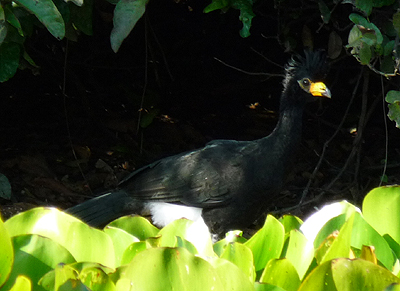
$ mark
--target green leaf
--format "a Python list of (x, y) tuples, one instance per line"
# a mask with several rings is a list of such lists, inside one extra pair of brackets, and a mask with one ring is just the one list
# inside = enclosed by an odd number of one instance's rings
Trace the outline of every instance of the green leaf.
[(399, 103), (395, 103), (393, 104), (389, 104), (388, 107), (389, 109), (388, 116), (391, 121), (395, 121), (397, 129), (398, 128), (400, 128), (400, 105)]
[(71, 14), (71, 21), (77, 29), (81, 31), (85, 34), (91, 36), (93, 33), (92, 25), (93, 21), (92, 19), (93, 11), (93, 0), (85, 0), (82, 6), (80, 7), (75, 6), (77, 5), (69, 5), (70, 10)]
[(400, 291), (400, 284), (398, 283), (394, 283), (392, 284), (385, 289), (384, 291)]
[(270, 284), (256, 282), (254, 286), (255, 286), (255, 291), (285, 291), (285, 290), (277, 286)]
[(381, 235), (388, 234), (398, 243), (400, 243), (400, 186), (387, 186), (385, 187), (381, 187), (371, 190), (364, 199), (362, 208), (363, 210), (363, 215), (366, 221)]
[[(39, 285), (48, 291), (59, 290), (81, 290), (90, 291), (81, 281), (85, 281), (85, 283), (96, 287), (90, 290), (114, 290), (115, 288), (111, 280), (114, 270), (98, 264), (94, 263), (79, 262), (81, 263), (63, 264), (58, 264), (56, 268), (45, 274), (39, 281)], [(109, 279), (104, 276), (109, 274)], [(102, 285), (97, 285), (98, 282)], [(95, 276), (92, 276), (94, 272)]]
[(83, 284), (88, 287), (89, 290), (110, 291), (111, 291), (115, 290), (115, 286), (108, 275), (101, 269), (103, 268), (95, 267), (87, 267), (89, 268), (85, 268), (80, 272), (79, 277)]
[(319, 8), (321, 15), (321, 17), (323, 21), (325, 24), (329, 23), (329, 19), (330, 21), (331, 14), (330, 10), (326, 4), (323, 0), (319, 0), (318, 3)]
[(388, 116), (390, 120), (395, 121), (397, 129), (398, 128), (400, 128), (400, 102), (395, 102), (397, 103), (389, 104), (388, 107), (389, 109)]
[(123, 41), (129, 34), (138, 21), (143, 15), (145, 11), (148, 0), (120, 0), (116, 6), (114, 12), (113, 22), (114, 26), (111, 32), (110, 38), (111, 42), (111, 46), (114, 52), (118, 51)]
[(151, 246), (148, 242), (144, 241), (141, 242), (133, 243), (124, 251), (124, 252), (121, 259), (121, 264), (119, 265), (124, 265), (130, 263), (135, 256), (139, 253), (148, 248), (151, 248)]
[(230, 5), (228, 0), (213, 0), (209, 5), (205, 7), (203, 11), (204, 13), (208, 13), (219, 9), (224, 9), (229, 8)]
[(355, 24), (360, 25), (366, 28), (370, 28), (370, 24), (368, 20), (360, 15), (355, 13), (351, 13), (349, 16), (349, 19)]
[(362, 34), (360, 30), (357, 25), (354, 25), (351, 30), (348, 37), (348, 43), (347, 47), (355, 47), (359, 46), (361, 42)]
[[(12, 284), (17, 277), (22, 274), (27, 276), (32, 282), (33, 286), (37, 286), (38, 281), (42, 276), (56, 267), (60, 263), (71, 263), (76, 261), (71, 254), (66, 249), (56, 242), (48, 238), (37, 235), (27, 235), (14, 236), (12, 240), (15, 253), (14, 265), (9, 279), (3, 288), (8, 289), (10, 283)], [(44, 289), (35, 289), (39, 291)]]
[(131, 244), (135, 242), (139, 242), (139, 239), (130, 234), (123, 230), (122, 229), (109, 226), (108, 226), (104, 228), (104, 232), (110, 237), (114, 245), (115, 259), (116, 266), (120, 266), (123, 255), (125, 251)]
[(383, 40), (383, 36), (379, 29), (375, 24), (370, 22), (366, 19), (358, 14), (352, 13), (349, 17), (350, 20), (357, 25), (362, 29), (361, 31), (363, 35), (372, 33), (376, 35), (376, 43), (378, 44), (382, 44)]
[(198, 291), (209, 290), (224, 290), (223, 285), (216, 271), (207, 261), (195, 256), (183, 248), (151, 248), (141, 252), (135, 256), (116, 283), (118, 290), (129, 290), (120, 288), (120, 286), (135, 286), (135, 290), (147, 291), (162, 290)]
[(243, 232), (238, 230), (234, 230), (236, 231), (228, 231), (230, 232), (226, 233), (225, 238), (215, 243), (214, 242), (213, 248), (214, 252), (219, 256), (221, 256), (224, 250), (230, 243), (237, 242), (244, 244), (247, 240), (242, 236)]
[(395, 44), (395, 41), (393, 40), (388, 42), (387, 42), (384, 47), (384, 56), (391, 56), (393, 52)]
[(17, 70), (19, 64), (20, 54), (20, 46), (15, 43), (11, 42), (9, 43), (3, 43), (0, 47), (0, 82), (4, 82), (14, 76)]
[(389, 246), (385, 239), (370, 225), (369, 225), (359, 213), (355, 213), (355, 216), (351, 238), (351, 246), (361, 250), (363, 246), (373, 246), (375, 250), (375, 254), (377, 258), (387, 269), (391, 270), (394, 264), (395, 259)]
[(355, 0), (356, 7), (362, 11), (367, 15), (370, 15), (371, 11), (372, 13), (373, 4), (373, 0)]
[(173, 247), (177, 246), (177, 241), (176, 237), (180, 237), (192, 243), (196, 248), (198, 253), (202, 256), (214, 256), (211, 238), (208, 228), (202, 220), (199, 220), (195, 222), (184, 218), (173, 221), (159, 231), (158, 235), (162, 237), (160, 240), (161, 246), (166, 246)]
[(293, 229), (290, 233), (289, 242), (285, 257), (290, 261), (297, 271), (299, 278), (302, 279), (306, 273), (314, 257), (314, 250), (312, 242), (313, 241), (309, 242), (306, 238), (299, 230)]
[(253, 286), (254, 280), (250, 280), (246, 275), (238, 266), (227, 260), (214, 257), (215, 258), (209, 258), (208, 261), (214, 268), (218, 276), (224, 287), (225, 288), (221, 290), (228, 290), (237, 291), (248, 290), (255, 291)]
[(386, 94), (385, 101), (391, 104), (397, 103), (400, 102), (400, 91), (391, 90)]
[(395, 241), (390, 235), (386, 234), (384, 234), (383, 237), (386, 241), (388, 244), (390, 248), (396, 256), (398, 258), (400, 258), (400, 244)]
[(381, 7), (391, 5), (396, 1), (394, 0), (373, 0), (373, 6), (376, 7), (380, 8)]
[(9, 181), (6, 176), (0, 173), (0, 197), (4, 199), (10, 200), (11, 198), (11, 194), (12, 194), (11, 190), (11, 186), (9, 182)]
[(0, 244), (1, 248), (0, 255), (0, 287), (4, 284), (6, 280), (7, 280), (12, 268), (14, 259), (12, 242), (10, 237), (5, 227), (3, 222), (0, 217)]
[(300, 285), (300, 280), (296, 270), (288, 259), (274, 259), (269, 261), (263, 272), (259, 282), (268, 283), (280, 287), (285, 290), (290, 291), (296, 291)]
[(64, 247), (74, 256), (77, 261), (84, 261), (97, 262), (106, 266), (115, 267), (115, 258), (113, 244), (109, 236), (102, 231), (88, 226), (78, 219), (55, 208), (47, 208), (39, 207), (17, 214), (4, 223), (11, 237), (14, 236), (28, 234), (35, 234), (50, 238)]
[(241, 37), (245, 38), (250, 36), (250, 31), (252, 20), (255, 15), (253, 12), (253, 0), (231, 0), (233, 1), (225, 0), (213, 0), (211, 4), (210, 4), (204, 9), (204, 13), (208, 13), (215, 10), (220, 9), (225, 12), (229, 8), (231, 7), (235, 9), (240, 10), (239, 20), (243, 23), (243, 27), (240, 31)]
[(85, 1), (81, 0), (65, 0), (65, 2), (71, 2), (75, 4), (75, 5), (80, 7), (84, 5), (86, 2), (86, 0)]
[(221, 256), (221, 258), (225, 259), (233, 263), (240, 268), (249, 279), (253, 282), (255, 281), (255, 270), (253, 262), (253, 255), (250, 249), (244, 245), (239, 243), (234, 242), (227, 245), (227, 246)]
[(289, 215), (283, 215), (279, 220), (282, 224), (283, 225), (285, 230), (285, 234), (289, 234), (292, 230), (299, 230), (301, 225), (302, 225), (303, 221), (299, 218), (295, 216), (291, 215), (287, 214)]
[(253, 7), (253, 1), (251, 0), (234, 0), (231, 4), (233, 8), (240, 10), (240, 14), (239, 19), (243, 24), (243, 28), (240, 31), (240, 33), (241, 37), (245, 38), (249, 36), (250, 36), (250, 30), (252, 22), (252, 20), (255, 15), (253, 12), (252, 5)]
[(154, 237), (159, 233), (159, 229), (154, 226), (146, 219), (142, 217), (138, 216), (125, 216), (117, 219), (108, 224), (105, 228), (110, 227), (120, 228), (130, 234), (137, 238), (141, 241), (148, 239), (146, 238)]
[(284, 239), (285, 233), (283, 225), (275, 218), (271, 215), (268, 215), (265, 222), (264, 226), (244, 244), (246, 246), (250, 248), (253, 253), (255, 267), (257, 272), (265, 267), (269, 260), (279, 258), (283, 248)]
[[(65, 283), (70, 280), (75, 282), (79, 281), (78, 276), (79, 275), (74, 268), (69, 265), (62, 264), (58, 264), (54, 270), (54, 282), (53, 286), (54, 290), (59, 290), (60, 287), (65, 286)], [(39, 282), (40, 285), (43, 281), (43, 276), (42, 278)], [(49, 274), (48, 272), (45, 276)]]
[(368, 45), (371, 46), (375, 45), (377, 42), (377, 38), (375, 34), (373, 33), (367, 33), (363, 35), (361, 39), (364, 42)]
[(7, 33), (7, 29), (6, 22), (5, 12), (2, 6), (0, 4), (0, 45), (1, 45), (6, 37)]
[(32, 285), (30, 280), (26, 276), (20, 275), (16, 278), (16, 279), (15, 283), (10, 290), (11, 291), (28, 291), (32, 290)]
[(15, 0), (15, 2), (22, 6), (35, 15), (38, 19), (48, 30), (52, 35), (58, 39), (62, 39), (65, 34), (65, 27), (63, 19), (60, 13), (55, 5), (52, 0), (42, 0), (38, 1), (26, 0)]
[[(13, 12), (12, 7), (11, 5), (6, 5), (4, 8), (5, 14), (7, 21), (8, 22), (14, 27), (17, 29), (18, 33), (22, 36), (24, 36), (24, 35), (21, 24), (19, 20), (15, 15)], [(1, 40), (0, 42), (1, 44)]]
[(300, 229), (308, 240), (314, 243), (314, 248), (319, 247), (322, 242), (330, 235), (334, 232), (340, 230), (346, 220), (352, 216), (355, 211), (361, 211), (353, 205), (344, 200), (340, 202), (336, 202), (325, 206), (320, 210), (309, 217), (302, 225)]
[(371, 47), (368, 45), (364, 43), (362, 43), (358, 54), (361, 64), (365, 65), (370, 63), (370, 61), (372, 57)]
[(328, 291), (351, 290), (382, 290), (392, 283), (399, 283), (400, 279), (392, 274), (391, 272), (379, 266), (367, 261), (359, 259), (352, 260), (344, 258), (334, 259), (335, 260), (328, 261), (314, 269), (301, 285), (298, 291)]
[(326, 247), (324, 245), (320, 246), (316, 252), (316, 257), (319, 264), (321, 264), (332, 259), (342, 257), (349, 257), (350, 253), (351, 240), (352, 236), (352, 232), (354, 220), (354, 215), (357, 213), (354, 213), (344, 224), (341, 228), (338, 234), (331, 237)]

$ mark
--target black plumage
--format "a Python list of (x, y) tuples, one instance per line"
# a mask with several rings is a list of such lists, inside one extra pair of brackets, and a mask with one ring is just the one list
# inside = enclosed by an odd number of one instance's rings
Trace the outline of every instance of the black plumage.
[(266, 137), (253, 141), (216, 140), (209, 143), (203, 148), (161, 159), (134, 172), (120, 183), (119, 189), (87, 201), (67, 211), (94, 226), (99, 226), (128, 213), (144, 214), (149, 211), (161, 227), (165, 223), (157, 215), (157, 209), (166, 203), (183, 205), (197, 208), (197, 215), (201, 214), (211, 231), (219, 234), (232, 229), (241, 229), (251, 224), (262, 212), (266, 210), (272, 199), (279, 195), (301, 138), (302, 116), (305, 104), (317, 96), (330, 97), (330, 92), (322, 82), (328, 70), (328, 65), (324, 54), (320, 52), (305, 52), (305, 56), (292, 58), (286, 68), (286, 74), (283, 84), (284, 88), (281, 96), (279, 120), (273, 132)]

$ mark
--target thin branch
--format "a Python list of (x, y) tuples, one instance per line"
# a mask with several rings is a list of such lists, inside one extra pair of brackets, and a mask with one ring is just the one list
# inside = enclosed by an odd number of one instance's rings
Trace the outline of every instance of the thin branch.
[[(147, 33), (148, 35), (147, 28), (147, 22), (145, 22), (145, 28), (144, 32), (145, 42), (145, 56), (144, 61), (145, 59), (144, 76), (144, 82), (142, 95), (138, 118), (137, 126), (136, 130), (136, 134), (140, 133), (139, 132), (140, 127), (140, 123), (142, 115), (144, 101), (147, 88), (148, 80), (148, 40)], [(140, 143), (141, 145), (140, 150), (140, 154), (142, 154), (143, 146), (142, 148), (143, 142), (143, 136), (142, 134)], [(147, 18), (147, 14), (146, 12), (146, 16)]]
[(251, 46), (251, 50), (260, 56), (265, 60), (270, 63), (282, 69), (284, 69), (284, 66), (281, 65), (271, 60), (264, 55), (253, 48)]
[(259, 76), (277, 77), (284, 77), (284, 75), (282, 74), (265, 73), (263, 72), (257, 73), (253, 72), (249, 72), (238, 68), (228, 64), (221, 60), (215, 57), (213, 58), (218, 61), (224, 65), (228, 67), (238, 71), (242, 73), (244, 73), (248, 75)]

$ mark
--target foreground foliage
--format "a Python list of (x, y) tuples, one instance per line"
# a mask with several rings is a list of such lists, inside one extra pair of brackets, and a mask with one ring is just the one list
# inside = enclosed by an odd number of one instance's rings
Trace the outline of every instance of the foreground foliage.
[(177, 220), (160, 230), (140, 216), (126, 216), (112, 222), (102, 230), (92, 228), (75, 218), (54, 208), (36, 208), (19, 214), (0, 224), (0, 290), (289, 290), (396, 290), (400, 288), (400, 186), (375, 188), (364, 199), (362, 211), (346, 201), (335, 203), (324, 207), (303, 223), (298, 217), (286, 215), (278, 219), (268, 216), (263, 227), (247, 241), (239, 231), (229, 232), (225, 238), (213, 244), (204, 224), (183, 219)]

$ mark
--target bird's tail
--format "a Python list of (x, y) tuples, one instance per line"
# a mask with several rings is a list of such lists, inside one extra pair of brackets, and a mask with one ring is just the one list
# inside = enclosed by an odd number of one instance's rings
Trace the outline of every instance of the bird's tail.
[(135, 204), (129, 196), (127, 192), (123, 190), (117, 190), (97, 197), (84, 202), (66, 210), (66, 212), (82, 220), (92, 226), (97, 227), (101, 227), (106, 225), (106, 224), (119, 217), (130, 213), (134, 213), (134, 209), (135, 207), (131, 207)]

